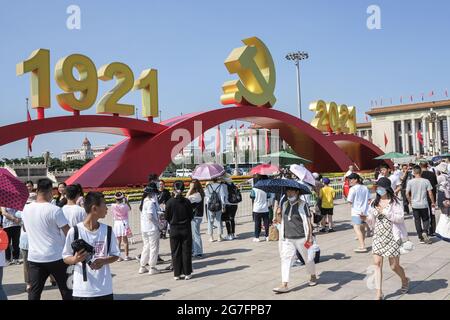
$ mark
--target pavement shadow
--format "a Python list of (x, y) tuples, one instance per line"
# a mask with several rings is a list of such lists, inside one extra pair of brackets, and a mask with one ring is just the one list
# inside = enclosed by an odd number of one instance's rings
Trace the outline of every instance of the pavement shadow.
[(207, 258), (218, 256), (229, 255), (240, 253), (249, 252), (247, 251), (252, 251), (251, 249), (237, 248), (236, 249), (222, 250), (204, 254), (204, 257)]
[[(440, 289), (444, 289), (448, 287), (448, 280), (446, 279), (431, 279), (433, 280), (421, 281), (411, 281), (410, 284), (410, 288), (408, 293), (406, 294), (411, 295), (423, 293), (432, 293)], [(399, 288), (397, 291), (384, 297), (387, 299), (399, 296), (403, 296), (405, 294), (402, 294)]]
[(249, 265), (242, 265), (244, 266), (239, 266), (232, 268), (224, 269), (220, 269), (210, 270), (203, 272), (199, 273), (195, 273), (194, 276), (196, 278), (200, 278), (215, 275), (233, 272), (240, 271), (250, 267)]
[(324, 262), (331, 260), (346, 260), (351, 258), (352, 257), (345, 255), (347, 254), (341, 253), (335, 253), (332, 255), (328, 255), (322, 256), (320, 257), (320, 261), (321, 263)]
[(114, 294), (114, 299), (117, 300), (142, 300), (146, 298), (162, 296), (165, 293), (170, 291), (170, 289), (159, 289), (152, 292), (146, 293), (126, 294)]
[(219, 259), (203, 261), (196, 261), (192, 263), (193, 268), (196, 269), (200, 269), (208, 266), (220, 264), (224, 263), (228, 261), (236, 260), (235, 258), (232, 258), (228, 259)]
[[(318, 280), (318, 284), (322, 285), (325, 284), (325, 285), (330, 284), (335, 284), (327, 289), (331, 291), (336, 291), (340, 289), (345, 285), (355, 280), (363, 280), (366, 276), (365, 274), (357, 273), (349, 271), (325, 271), (320, 274)], [(297, 291), (308, 287), (308, 283), (307, 283), (293, 289), (292, 291)]]
[[(245, 239), (253, 238), (254, 236), (254, 232), (246, 232), (244, 233), (239, 233), (238, 235), (238, 239), (237, 237), (234, 241), (238, 240)], [(263, 232), (261, 232), (261, 235), (263, 235)]]
[(16, 295), (26, 293), (25, 288), (26, 290), (26, 285), (23, 283), (15, 283), (13, 284), (4, 284), (2, 285), (5, 292), (7, 296)]

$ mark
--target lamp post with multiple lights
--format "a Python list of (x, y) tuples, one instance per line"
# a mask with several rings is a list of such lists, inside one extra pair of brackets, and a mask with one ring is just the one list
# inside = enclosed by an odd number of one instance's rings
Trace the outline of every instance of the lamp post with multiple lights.
[(301, 51), (297, 51), (299, 52), (294, 52), (286, 54), (286, 59), (294, 62), (296, 66), (297, 72), (297, 80), (298, 108), (299, 116), (300, 120), (302, 118), (301, 105), (301, 101), (300, 80), (300, 62), (301, 60), (305, 60), (309, 58), (309, 54), (307, 52)]

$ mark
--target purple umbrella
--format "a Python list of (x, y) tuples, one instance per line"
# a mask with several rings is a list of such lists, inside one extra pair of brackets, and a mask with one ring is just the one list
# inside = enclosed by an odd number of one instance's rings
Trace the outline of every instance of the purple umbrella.
[(197, 166), (194, 170), (192, 177), (193, 179), (204, 180), (211, 180), (222, 176), (226, 173), (224, 169), (221, 165), (217, 164), (202, 164)]

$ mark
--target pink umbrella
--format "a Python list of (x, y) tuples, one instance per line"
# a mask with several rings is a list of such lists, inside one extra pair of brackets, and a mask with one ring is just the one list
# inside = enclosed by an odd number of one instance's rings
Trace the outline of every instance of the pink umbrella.
[(193, 172), (192, 177), (193, 179), (204, 180), (211, 180), (222, 176), (225, 174), (225, 170), (221, 165), (217, 164), (201, 164), (196, 167)]
[(268, 164), (262, 164), (253, 168), (250, 172), (253, 176), (255, 174), (266, 175), (275, 175), (279, 173), (279, 167), (274, 165)]
[(28, 198), (29, 194), (25, 184), (12, 175), (10, 172), (3, 168), (0, 168), (0, 206), (1, 206), (18, 210), (23, 210)]
[(308, 169), (307, 170), (303, 164), (300, 165), (294, 164), (290, 166), (290, 171), (296, 175), (300, 180), (300, 181), (308, 183), (314, 186), (315, 184), (315, 179), (312, 174)]

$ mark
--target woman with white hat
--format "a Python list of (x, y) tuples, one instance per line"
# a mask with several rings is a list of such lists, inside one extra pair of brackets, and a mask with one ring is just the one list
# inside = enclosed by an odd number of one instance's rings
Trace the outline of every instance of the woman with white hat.
[(125, 249), (125, 258), (120, 257), (118, 261), (122, 261), (123, 260), (128, 261), (133, 259), (129, 257), (129, 253), (128, 234), (131, 232), (128, 221), (129, 212), (131, 211), (131, 207), (129, 204), (127, 199), (122, 192), (117, 192), (115, 195), (116, 204), (112, 204), (111, 209), (113, 217), (114, 222), (113, 229), (114, 233), (117, 237), (119, 249), (120, 251), (122, 242), (124, 243)]

